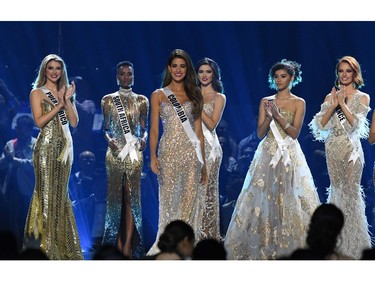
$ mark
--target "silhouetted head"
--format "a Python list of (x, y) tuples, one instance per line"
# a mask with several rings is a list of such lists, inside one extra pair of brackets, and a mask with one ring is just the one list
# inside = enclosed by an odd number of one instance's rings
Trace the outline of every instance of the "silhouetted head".
[(309, 247), (313, 252), (317, 254), (323, 259), (328, 255), (334, 253), (340, 233), (344, 225), (344, 216), (342, 211), (333, 204), (322, 204), (316, 209), (311, 218), (306, 241)]

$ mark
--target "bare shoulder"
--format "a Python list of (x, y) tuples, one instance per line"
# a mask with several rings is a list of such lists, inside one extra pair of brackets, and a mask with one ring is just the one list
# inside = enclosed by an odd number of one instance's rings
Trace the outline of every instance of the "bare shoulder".
[(276, 99), (276, 95), (274, 94), (275, 95), (270, 95), (262, 98), (262, 101), (266, 101)]
[(220, 99), (218, 100), (226, 101), (226, 95), (222, 93), (216, 92), (215, 95), (215, 99)]
[(305, 104), (305, 100), (301, 97), (294, 95), (292, 95), (292, 100), (295, 104), (299, 105), (303, 105)]

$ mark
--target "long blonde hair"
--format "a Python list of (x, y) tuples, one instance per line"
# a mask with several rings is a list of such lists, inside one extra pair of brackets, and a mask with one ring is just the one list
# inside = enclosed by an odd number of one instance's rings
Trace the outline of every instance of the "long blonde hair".
[(53, 60), (60, 63), (62, 68), (62, 73), (57, 85), (59, 90), (64, 86), (68, 87), (69, 83), (68, 77), (67, 75), (66, 66), (62, 58), (59, 56), (55, 54), (48, 54), (42, 61), (38, 69), (38, 74), (35, 80), (32, 85), (34, 89), (42, 87), (47, 82), (46, 75), (46, 68), (48, 63)]

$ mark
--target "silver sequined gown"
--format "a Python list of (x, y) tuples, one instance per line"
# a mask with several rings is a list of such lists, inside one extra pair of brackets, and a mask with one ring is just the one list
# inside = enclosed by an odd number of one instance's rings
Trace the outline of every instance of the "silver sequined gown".
[[(201, 194), (198, 196), (199, 204), (202, 208), (200, 231), (196, 235), (197, 241), (202, 239), (213, 238), (217, 240), (221, 240), (220, 233), (220, 222), (219, 199), (219, 172), (223, 154), (220, 144), (217, 148), (217, 155), (215, 158), (209, 157), (213, 148), (210, 145), (205, 137), (205, 151), (204, 155), (206, 162), (207, 176), (208, 180), (206, 185), (200, 187)], [(214, 100), (204, 105), (203, 109), (208, 116), (212, 117), (215, 104)], [(218, 143), (218, 139), (215, 129), (214, 131), (209, 132)]]
[[(163, 127), (163, 132), (159, 142), (158, 153), (158, 158), (160, 166), (160, 174), (158, 175), (159, 191), (159, 217), (158, 230), (155, 242), (146, 255), (153, 255), (159, 252), (157, 245), (159, 237), (168, 223), (176, 219), (180, 219), (191, 225), (196, 233), (199, 228), (198, 209), (197, 198), (199, 182), (201, 177), (201, 164), (198, 159), (196, 152), (177, 115), (172, 105), (168, 102), (162, 102), (160, 108), (160, 115)], [(191, 113), (192, 109), (192, 103), (189, 100), (182, 105), (187, 116), (194, 130), (193, 117)]]
[[(347, 105), (355, 117), (355, 121), (352, 127), (347, 120), (344, 124), (345, 132), (336, 114), (333, 115), (325, 127), (321, 127), (321, 119), (331, 104), (327, 101), (321, 105), (321, 110), (314, 117), (309, 125), (316, 139), (325, 142), (325, 147), (327, 164), (330, 181), (329, 193), (327, 202), (334, 204), (344, 212), (345, 223), (340, 236), (339, 246), (338, 251), (342, 254), (358, 259), (360, 258), (363, 248), (371, 248), (371, 240), (368, 229), (368, 225), (365, 213), (365, 205), (363, 189), (360, 184), (363, 170), (363, 163), (358, 159), (353, 166), (353, 161), (348, 162), (354, 148), (352, 143), (357, 143), (359, 153), (363, 154), (360, 138), (367, 138), (369, 129), (368, 122), (366, 118), (370, 108), (360, 103), (360, 98), (366, 94), (358, 91)], [(348, 133), (352, 137), (352, 141), (348, 138)]]
[[(275, 259), (289, 254), (297, 248), (304, 247), (307, 230), (311, 215), (320, 203), (313, 179), (305, 158), (298, 141), (294, 140), (287, 150), (292, 163), (285, 167), (281, 159), (274, 168), (269, 164), (277, 150), (277, 142), (271, 130), (269, 130), (268, 134), (259, 144), (246, 176), (241, 193), (238, 198), (225, 238), (225, 244), (228, 254), (228, 259), (241, 260), (256, 260)], [(283, 111), (281, 113), (288, 123), (292, 123), (294, 115), (292, 112)], [(276, 123), (277, 128), (283, 138), (287, 137), (285, 131)]]
[[(117, 239), (120, 232), (120, 227), (123, 234), (126, 232), (125, 225), (126, 212), (125, 205), (130, 204), (133, 219), (135, 228), (132, 239), (132, 258), (140, 258), (144, 256), (143, 230), (142, 215), (141, 192), (141, 175), (143, 164), (143, 151), (136, 150), (138, 160), (131, 161), (129, 153), (123, 161), (117, 156), (126, 144), (126, 140), (120, 124), (120, 119), (113, 101), (112, 97), (119, 93), (121, 101), (124, 106), (132, 135), (138, 138), (142, 138), (147, 130), (149, 102), (147, 97), (133, 93), (133, 92), (121, 89), (121, 91), (106, 95), (102, 99), (101, 104), (103, 115), (103, 130), (119, 145), (119, 149), (115, 152), (108, 146), (105, 158), (107, 178), (107, 198), (105, 222), (105, 226), (102, 244), (106, 244), (117, 245)], [(125, 196), (125, 183), (129, 183), (129, 200)], [(125, 245), (125, 237), (123, 239)]]

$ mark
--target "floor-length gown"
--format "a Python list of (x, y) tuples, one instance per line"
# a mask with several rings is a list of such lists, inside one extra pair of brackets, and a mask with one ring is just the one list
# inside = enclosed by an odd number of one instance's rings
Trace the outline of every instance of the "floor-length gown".
[[(140, 124), (147, 124), (148, 110), (148, 101), (146, 97), (142, 95), (138, 95), (128, 90), (121, 89), (120, 91), (104, 96), (101, 103), (104, 119), (103, 128), (116, 142), (120, 149), (114, 152), (109, 146), (107, 149), (105, 161), (106, 165), (107, 183), (107, 188), (105, 226), (102, 244), (106, 244), (117, 245), (117, 240), (120, 232), (122, 235), (123, 245), (125, 245), (126, 221), (126, 205), (130, 204), (131, 211), (134, 224), (134, 231), (131, 240), (131, 258), (138, 259), (144, 256), (143, 228), (141, 196), (141, 174), (143, 166), (143, 151), (136, 150), (137, 160), (132, 161), (129, 153), (122, 161), (118, 155), (127, 142), (122, 130), (121, 121), (112, 98), (119, 93), (122, 104), (126, 105), (124, 109), (129, 123), (129, 127), (133, 136), (139, 138), (143, 136), (144, 130)], [(125, 185), (127, 182), (129, 189), (129, 199), (125, 195)]]
[[(347, 120), (342, 126), (336, 113), (335, 112), (325, 127), (320, 126), (321, 120), (330, 105), (329, 101), (322, 104), (320, 112), (316, 114), (309, 125), (316, 139), (325, 142), (326, 159), (330, 181), (327, 202), (334, 204), (344, 212), (344, 226), (342, 230), (338, 244), (338, 252), (344, 255), (359, 259), (361, 258), (362, 250), (371, 247), (371, 242), (365, 210), (364, 192), (361, 185), (361, 181), (364, 163), (362, 158), (363, 152), (360, 140), (362, 138), (367, 138), (369, 129), (368, 121), (366, 118), (370, 108), (360, 103), (360, 99), (364, 93), (358, 91), (348, 103), (349, 110), (355, 115), (355, 121), (352, 127)], [(348, 160), (355, 155), (360, 157), (354, 162)], [(357, 154), (351, 154), (357, 150)]]
[[(239, 196), (225, 237), (225, 244), (228, 254), (228, 259), (241, 260), (253, 260), (276, 259), (288, 255), (297, 248), (305, 246), (306, 233), (311, 217), (316, 207), (320, 204), (318, 194), (314, 185), (313, 179), (305, 158), (298, 141), (290, 138), (277, 122), (276, 126), (282, 138), (290, 139), (290, 143), (286, 148), (290, 160), (289, 164), (283, 156), (273, 168), (270, 164), (278, 148), (278, 143), (271, 129), (268, 134), (259, 144), (246, 176), (242, 190)], [(281, 113), (288, 123), (292, 123), (294, 116), (293, 112), (283, 111)], [(283, 162), (287, 162), (287, 167)]]
[[(68, 182), (71, 170), (72, 160), (72, 154), (65, 163), (61, 158), (61, 153), (65, 149), (67, 142), (58, 115), (55, 115), (41, 130), (39, 134), (35, 145), (33, 157), (36, 180), (33, 194), (25, 226), (25, 231), (24, 246), (28, 246), (35, 239), (39, 240), (41, 249), (45, 252), (48, 258), (54, 260), (72, 260), (83, 259), (80, 243), (72, 208), (71, 202), (68, 195)], [(46, 100), (43, 100), (41, 105), (43, 115), (50, 111), (55, 106)]]
[[(172, 221), (178, 219), (185, 221), (197, 232), (199, 228), (198, 209), (197, 197), (202, 166), (198, 159), (196, 151), (171, 103), (163, 101), (160, 106), (160, 115), (163, 127), (163, 132), (159, 142), (158, 153), (158, 158), (160, 166), (160, 174), (158, 175), (159, 191), (159, 216), (158, 231), (156, 236), (156, 240), (146, 255), (153, 255), (159, 252), (157, 245), (159, 237), (163, 232), (167, 224)], [(194, 128), (192, 109), (193, 104), (189, 101), (181, 104), (193, 128)]]
[[(202, 202), (198, 204), (202, 207), (202, 213), (201, 218), (202, 220), (199, 233), (197, 233), (197, 240), (212, 238), (217, 240), (221, 240), (220, 231), (220, 221), (219, 198), (219, 172), (223, 154), (217, 135), (215, 130), (211, 131), (207, 130), (207, 134), (210, 134), (210, 139), (212, 142), (213, 147), (205, 136), (205, 151), (204, 156), (206, 160), (207, 178), (207, 183), (200, 188), (201, 195), (197, 198)], [(214, 100), (204, 105), (203, 109), (208, 116), (212, 117), (215, 103)]]

